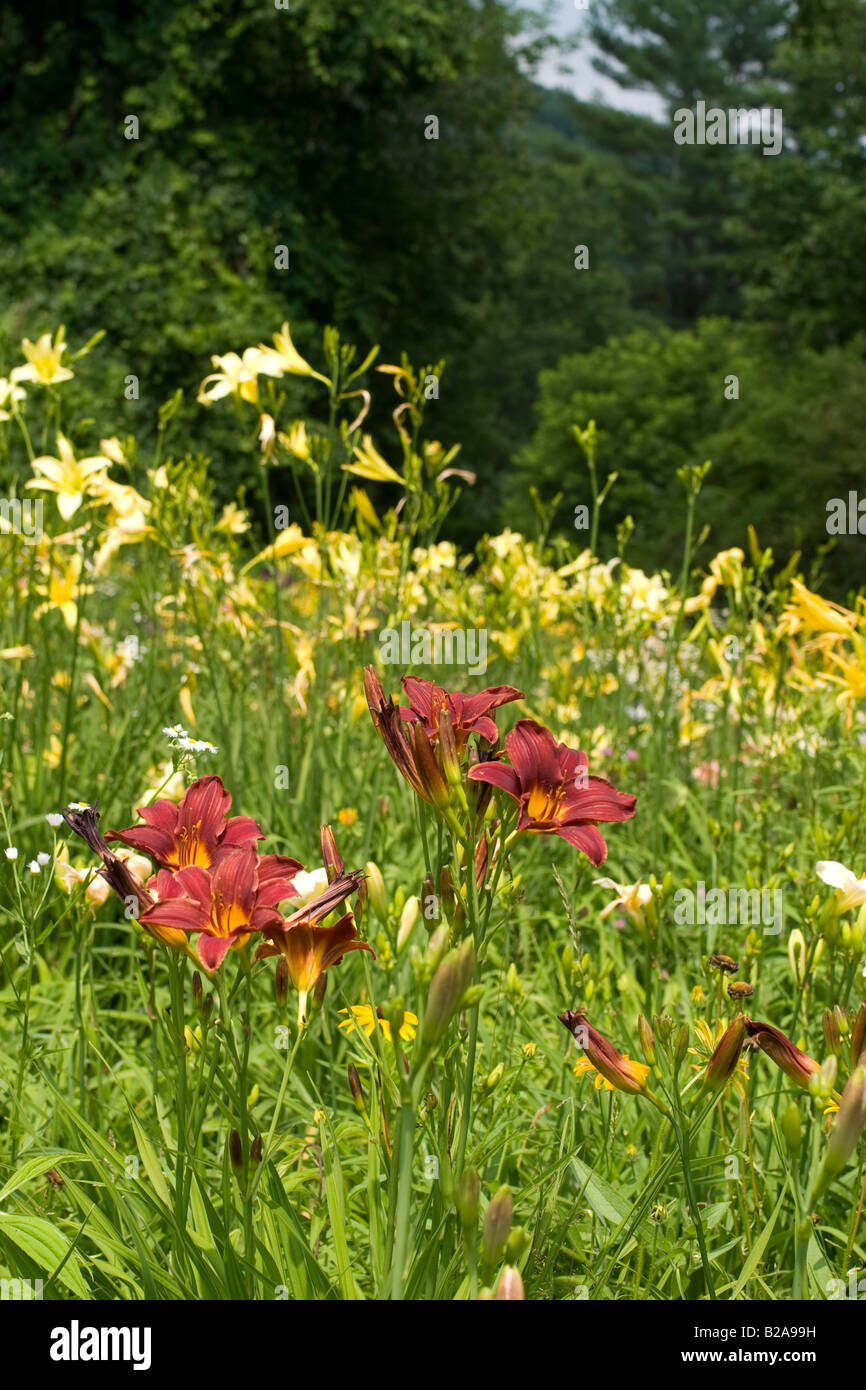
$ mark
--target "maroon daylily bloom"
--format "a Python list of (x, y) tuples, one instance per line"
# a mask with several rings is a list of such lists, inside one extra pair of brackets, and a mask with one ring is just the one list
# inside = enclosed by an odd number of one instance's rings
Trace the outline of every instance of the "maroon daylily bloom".
[(442, 712), (447, 710), (450, 715), (456, 741), (458, 754), (462, 755), (470, 734), (474, 732), (491, 744), (496, 742), (498, 735), (496, 724), (489, 716), (491, 710), (523, 697), (522, 692), (508, 685), (489, 688), (476, 694), (449, 692), (432, 682), (413, 676), (403, 676), (402, 683), (409, 701), (409, 706), (400, 706), (399, 712), (402, 719), (410, 723), (420, 722), (431, 742), (439, 738), (439, 723)]
[(370, 946), (358, 937), (353, 914), (349, 911), (331, 926), (322, 925), (323, 920), (358, 887), (365, 877), (361, 872), (341, 872), (318, 897), (287, 918), (280, 918), (266, 927), (264, 933), (266, 940), (257, 947), (256, 960), (280, 954), (286, 962), (289, 976), (298, 993), (298, 1023), (301, 1028), (306, 1021), (306, 1003), (309, 992), (324, 973), (351, 951), (364, 950), (375, 956)]
[(588, 755), (556, 742), (549, 730), (531, 720), (521, 720), (506, 737), (505, 747), (511, 766), (497, 761), (485, 761), (469, 769), (468, 778), (498, 787), (514, 799), (520, 807), (517, 829), (544, 834), (557, 834), (582, 852), (598, 867), (606, 857), (607, 845), (597, 826), (597, 822), (616, 822), (631, 818), (635, 814), (636, 796), (618, 791), (604, 778), (587, 776)]
[(264, 835), (256, 821), (248, 816), (228, 817), (232, 799), (219, 776), (211, 775), (198, 780), (187, 789), (179, 804), (163, 799), (138, 810), (144, 824), (107, 834), (105, 839), (119, 841), (154, 858), (163, 868), (175, 870), (196, 866), (206, 869), (216, 864), (225, 856), (240, 849), (252, 848)]
[(210, 871), (196, 864), (185, 867), (173, 874), (162, 868), (148, 887), (155, 888), (158, 901), (139, 916), (141, 924), (199, 933), (195, 948), (205, 969), (212, 971), (219, 966), (230, 948), (243, 945), (251, 934), (282, 921), (277, 908), (285, 899), (298, 896), (292, 880), (302, 867), (297, 860), (275, 855), (258, 856), (252, 847), (226, 853)]

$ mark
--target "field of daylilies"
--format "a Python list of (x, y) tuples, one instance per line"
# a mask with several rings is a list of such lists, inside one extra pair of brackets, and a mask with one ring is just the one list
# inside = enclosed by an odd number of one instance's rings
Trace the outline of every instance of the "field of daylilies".
[[(587, 527), (562, 540), (538, 498), (527, 498), (527, 532), (489, 534), (468, 554), (440, 536), (459, 491), (475, 483), (454, 443), (437, 440), (427, 385), (436, 366), (389, 365), (343, 344), (334, 330), (296, 347), (286, 323), (272, 341), (202, 363), (200, 410), (237, 412), (257, 493), (217, 506), (206, 460), (172, 430), (173, 401), (161, 411), (153, 449), (124, 434), (124, 401), (106, 400), (99, 420), (71, 417), (65, 392), (77, 376), (99, 381), (99, 346), (44, 333), (0, 372), (0, 864), (0, 1278), (8, 1296), (54, 1299), (770, 1300), (854, 1298), (866, 1256), (866, 806), (866, 598), (829, 602), (816, 575), (742, 522), (742, 547), (716, 553), (700, 495), (708, 464), (681, 469), (683, 554), (679, 573), (646, 574), (628, 563), (631, 522), (608, 533), (593, 422), (575, 420), (571, 510), (585, 504)], [(299, 384), (316, 407), (297, 418)]]

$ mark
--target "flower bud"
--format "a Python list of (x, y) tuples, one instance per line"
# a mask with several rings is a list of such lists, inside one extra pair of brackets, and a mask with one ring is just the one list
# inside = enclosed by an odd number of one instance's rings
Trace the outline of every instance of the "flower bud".
[(746, 1031), (755, 1044), (796, 1084), (804, 1089), (808, 1088), (811, 1075), (820, 1071), (820, 1066), (815, 1060), (803, 1052), (782, 1032), (769, 1024), (746, 1018)]
[(277, 961), (275, 975), (275, 996), (277, 1004), (281, 1009), (286, 1007), (288, 994), (288, 985), (289, 981), (288, 962), (284, 956), (280, 956)]
[(524, 1288), (521, 1276), (517, 1268), (513, 1266), (506, 1265), (501, 1272), (494, 1296), (496, 1301), (523, 1301), (525, 1297)]
[(673, 1019), (668, 1015), (658, 1015), (653, 1019), (654, 1029), (660, 1038), (663, 1045), (667, 1044), (671, 1036), (673, 1027)]
[(674, 1070), (680, 1067), (686, 1055), (689, 1042), (690, 1034), (689, 1025), (684, 1023), (680, 1028), (674, 1042), (672, 1059)]
[(442, 765), (446, 780), (453, 787), (459, 787), (462, 782), (462, 773), (452, 719), (450, 713), (447, 709), (442, 709), (439, 716), (439, 746)]
[(649, 1021), (641, 1014), (638, 1019), (638, 1037), (645, 1061), (651, 1066), (655, 1064), (655, 1045), (653, 1033)]
[(838, 1008), (825, 1011), (822, 1020), (822, 1024), (827, 1051), (838, 1057), (842, 1047), (842, 1040), (839, 1022), (839, 1012)]
[(708, 1062), (704, 1075), (704, 1086), (708, 1091), (722, 1089), (728, 1082), (736, 1069), (746, 1037), (746, 1019), (741, 1013), (727, 1027)]
[(240, 1176), (243, 1171), (243, 1149), (240, 1134), (236, 1129), (231, 1129), (228, 1140), (228, 1149), (230, 1162), (232, 1169), (236, 1176)]
[(856, 1147), (860, 1136), (866, 1124), (866, 1066), (859, 1064), (850, 1077), (843, 1091), (835, 1121), (829, 1136), (825, 1158), (816, 1186), (816, 1192), (821, 1192), (844, 1167)]
[(364, 1113), (365, 1105), (362, 1087), (359, 1074), (354, 1064), (349, 1063), (347, 1067), (347, 1076), (349, 1088), (356, 1108), (360, 1113)]
[(511, 1263), (517, 1263), (531, 1244), (531, 1237), (524, 1226), (519, 1226), (511, 1228), (506, 1244), (506, 1259)]
[(492, 1197), (485, 1213), (482, 1231), (482, 1260), (487, 1265), (493, 1265), (502, 1254), (511, 1227), (513, 1215), (513, 1201), (510, 1188), (504, 1185)]
[(476, 1228), (480, 1207), (480, 1176), (472, 1170), (465, 1170), (457, 1185), (454, 1197), (456, 1207), (464, 1232), (472, 1231)]
[(516, 965), (513, 961), (509, 966), (506, 975), (505, 992), (507, 998), (515, 1002), (519, 1000), (523, 995), (523, 991)]
[(866, 1001), (861, 1005), (852, 1027), (850, 1043), (852, 1060), (856, 1067), (859, 1062), (861, 1056), (866, 1048)]
[(820, 1068), (809, 1077), (808, 1088), (810, 1095), (816, 1098), (825, 1099), (832, 1093), (835, 1082), (838, 1066), (837, 1057), (831, 1053), (824, 1061)]
[(332, 884), (343, 871), (345, 867), (344, 862), (337, 848), (335, 837), (331, 826), (322, 826), (320, 832), (320, 841), (323, 863), (326, 869), (329, 884)]
[(504, 1074), (504, 1065), (501, 1061), (489, 1074), (484, 1083), (484, 1089), (489, 1093), (494, 1090), (501, 1080)]
[(426, 971), (432, 973), (441, 961), (448, 944), (450, 936), (450, 930), (447, 924), (443, 923), (430, 935), (424, 955), (424, 966)]
[(196, 1011), (201, 1014), (203, 990), (201, 976), (198, 971), (194, 971), (192, 977), (192, 989), (193, 1005)]
[(261, 1135), (256, 1135), (250, 1147), (250, 1165), (255, 1168), (261, 1163), (263, 1151), (263, 1141)]
[(780, 1122), (782, 1133), (789, 1151), (793, 1154), (797, 1152), (802, 1142), (803, 1132), (799, 1107), (793, 1100), (787, 1107)]
[(800, 929), (795, 929), (789, 934), (788, 945), (788, 956), (794, 980), (801, 989), (805, 983), (806, 975), (806, 945), (804, 936)]
[(399, 1040), (400, 1031), (404, 1024), (405, 1012), (405, 1000), (401, 995), (390, 1001), (384, 1014), (390, 1028), (392, 1040), (396, 1042)]
[(367, 894), (370, 905), (382, 925), (386, 925), (388, 918), (384, 882), (381, 872), (378, 867), (373, 861), (369, 861), (365, 867)]
[(401, 953), (407, 944), (418, 917), (420, 905), (420, 899), (416, 896), (411, 896), (407, 900), (402, 910), (396, 944), (397, 954)]
[(457, 949), (449, 952), (441, 962), (431, 982), (422, 1025), (422, 1041), (428, 1044), (434, 1044), (440, 1040), (449, 1022), (459, 1005), (471, 982), (475, 968), (475, 954), (473, 941), (468, 937)]

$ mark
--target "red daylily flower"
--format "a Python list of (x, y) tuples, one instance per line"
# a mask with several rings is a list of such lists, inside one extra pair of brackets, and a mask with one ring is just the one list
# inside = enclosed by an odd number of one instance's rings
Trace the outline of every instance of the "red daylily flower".
[(616, 822), (631, 818), (635, 814), (636, 796), (618, 791), (605, 779), (587, 775), (588, 755), (556, 742), (549, 730), (531, 720), (521, 720), (506, 737), (505, 747), (511, 766), (495, 761), (485, 761), (469, 769), (468, 778), (498, 787), (514, 799), (521, 808), (516, 829), (545, 834), (557, 834), (582, 852), (598, 867), (606, 857), (607, 845), (597, 826), (597, 822)]
[(350, 911), (331, 926), (320, 925), (336, 906), (357, 889), (364, 876), (359, 872), (352, 872), (336, 878), (322, 894), (297, 912), (264, 928), (265, 941), (256, 949), (256, 960), (281, 954), (286, 961), (289, 975), (299, 995), (298, 1020), (299, 1027), (304, 1027), (307, 996), (321, 975), (351, 950), (365, 950), (374, 955), (372, 948), (358, 937), (353, 915)]
[(476, 733), (490, 744), (496, 743), (498, 735), (496, 724), (489, 716), (491, 710), (523, 697), (522, 692), (508, 685), (488, 688), (475, 695), (461, 692), (449, 692), (432, 682), (412, 676), (403, 676), (402, 684), (409, 700), (409, 706), (400, 706), (399, 712), (402, 719), (410, 723), (420, 722), (431, 742), (439, 738), (439, 723), (442, 712), (447, 710), (451, 718), (458, 754), (462, 755), (470, 733)]
[(199, 958), (206, 970), (213, 971), (219, 966), (230, 948), (242, 946), (250, 935), (282, 920), (276, 907), (285, 899), (298, 896), (292, 880), (302, 867), (297, 860), (275, 855), (258, 856), (252, 847), (226, 853), (211, 870), (192, 864), (173, 874), (162, 868), (149, 886), (159, 899), (141, 915), (139, 920), (143, 926), (162, 926), (185, 932), (199, 933), (196, 946)]
[(232, 852), (253, 847), (264, 835), (256, 821), (246, 816), (227, 817), (233, 800), (219, 776), (211, 775), (198, 780), (189, 787), (179, 803), (161, 800), (138, 810), (145, 824), (108, 834), (105, 839), (119, 841), (154, 858), (163, 868), (177, 870), (192, 866), (208, 869)]

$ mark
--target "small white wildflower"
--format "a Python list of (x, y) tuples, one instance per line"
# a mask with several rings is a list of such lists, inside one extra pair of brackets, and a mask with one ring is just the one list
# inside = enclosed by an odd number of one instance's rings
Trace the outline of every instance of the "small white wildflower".
[(192, 750), (196, 752), (209, 753), (217, 754), (218, 750), (214, 744), (207, 740), (196, 740), (192, 742)]
[(35, 875), (41, 873), (41, 867), (35, 859), (28, 862), (27, 867), (30, 873)]
[(188, 737), (187, 732), (181, 725), (177, 724), (175, 726), (163, 727), (162, 731), (165, 736), (171, 740), (180, 742)]
[(194, 751), (194, 741), (190, 739), (188, 735), (184, 734), (181, 736), (177, 736), (175, 746), (183, 751)]
[(51, 861), (51, 856), (45, 852), (38, 852), (36, 860), (37, 864), (41, 867), (47, 866)]
[(89, 810), (89, 804), (80, 802), (71, 802), (69, 805), (69, 809), (77, 812), (83, 812)]
[(13, 861), (18, 859), (18, 852), (17, 848), (10, 846), (5, 849), (5, 855), (8, 860)]
[(63, 824), (63, 816), (58, 813), (47, 813), (45, 819), (52, 828), (57, 828)]

